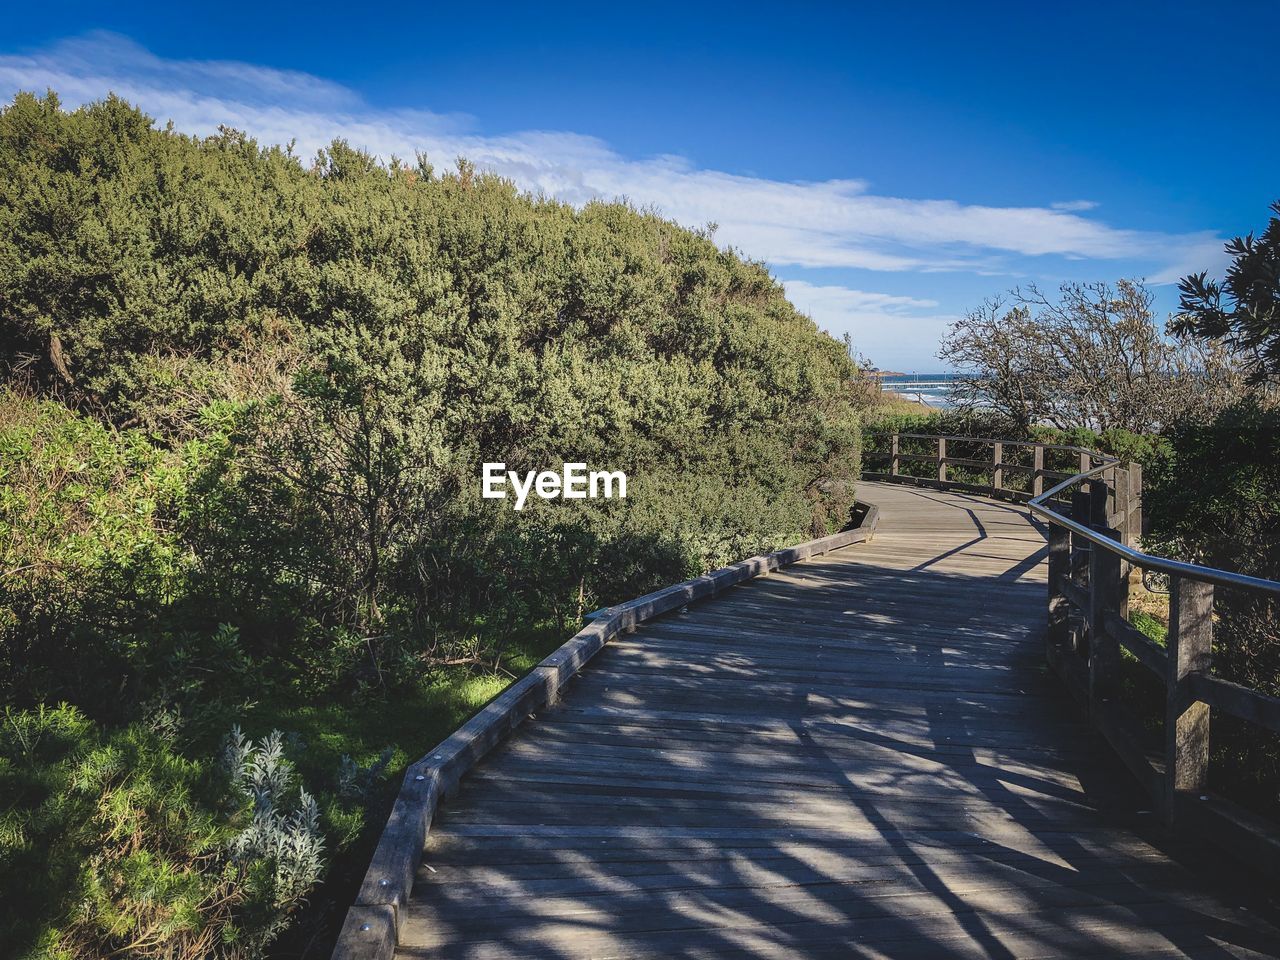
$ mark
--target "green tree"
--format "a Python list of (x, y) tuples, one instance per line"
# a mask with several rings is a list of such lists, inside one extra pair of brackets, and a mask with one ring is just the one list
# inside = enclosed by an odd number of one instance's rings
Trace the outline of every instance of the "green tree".
[(1179, 284), (1181, 313), (1173, 319), (1171, 326), (1178, 333), (1224, 343), (1241, 358), (1252, 381), (1262, 383), (1280, 378), (1280, 200), (1271, 205), (1272, 216), (1261, 234), (1234, 238), (1226, 244), (1226, 252), (1234, 258), (1223, 282), (1208, 279), (1207, 271), (1185, 277)]

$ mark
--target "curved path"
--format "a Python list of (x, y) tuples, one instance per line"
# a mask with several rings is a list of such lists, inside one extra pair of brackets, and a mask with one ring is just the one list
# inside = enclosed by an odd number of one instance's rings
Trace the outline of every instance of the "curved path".
[(1044, 537), (1022, 509), (980, 498), (901, 486), (862, 484), (859, 493), (882, 508), (875, 540), (784, 569), (611, 642), (585, 669), (557, 708), (527, 723), (474, 771), (433, 823), (396, 956), (405, 958), (942, 957), (1279, 956), (1280, 933), (1264, 919), (1268, 909), (1196, 852), (1170, 846), (1122, 772), (1045, 671), (1041, 640), (1045, 590)]

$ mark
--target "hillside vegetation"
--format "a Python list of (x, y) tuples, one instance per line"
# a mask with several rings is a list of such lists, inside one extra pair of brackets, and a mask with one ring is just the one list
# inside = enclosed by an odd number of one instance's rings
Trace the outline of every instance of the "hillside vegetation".
[[(575, 628), (583, 612), (747, 555), (840, 528), (847, 520), (859, 465), (858, 392), (847, 349), (794, 310), (766, 269), (656, 215), (617, 202), (574, 207), (526, 195), (464, 163), (440, 172), (425, 160), (381, 162), (340, 142), (307, 161), (229, 130), (205, 140), (167, 130), (116, 97), (67, 113), (53, 96), (22, 95), (0, 113), (0, 687), (7, 708), (0, 736), (0, 937), (20, 955), (158, 957), (324, 955), (401, 768)], [(531, 501), (523, 511), (479, 497), (482, 461), (524, 471), (575, 461), (628, 473), (626, 500)]]

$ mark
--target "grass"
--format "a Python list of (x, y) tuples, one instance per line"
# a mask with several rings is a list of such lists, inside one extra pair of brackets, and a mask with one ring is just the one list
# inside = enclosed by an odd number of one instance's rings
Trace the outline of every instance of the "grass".
[(1169, 618), (1169, 595), (1153, 593), (1135, 583), (1129, 595), (1129, 618), (1131, 623), (1153, 641), (1162, 645), (1166, 641)]
[[(246, 718), (246, 729), (257, 735), (276, 728), (298, 737), (294, 758), (307, 785), (331, 783), (344, 755), (365, 768), (374, 763), (389, 749), (392, 753), (363, 817), (345, 818), (332, 812), (326, 824), (329, 835), (337, 834), (338, 849), (329, 852), (329, 870), (306, 908), (271, 950), (273, 957), (328, 957), (346, 912), (353, 901), (407, 766), (420, 758), (568, 638), (558, 628), (547, 624), (513, 640), (499, 670), (459, 665), (440, 667), (404, 692), (386, 697), (367, 696), (347, 702), (264, 703), (255, 706)], [(334, 810), (332, 791), (321, 786), (317, 791), (322, 810)]]
[(1166, 643), (1168, 628), (1166, 624), (1150, 613), (1140, 610), (1130, 612), (1130, 623), (1140, 631), (1149, 639), (1162, 646)]

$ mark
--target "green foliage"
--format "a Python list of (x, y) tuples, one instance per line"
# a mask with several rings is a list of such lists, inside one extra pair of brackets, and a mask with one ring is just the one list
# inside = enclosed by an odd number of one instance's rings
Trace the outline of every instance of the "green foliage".
[(1168, 431), (1168, 453), (1147, 476), (1147, 508), (1152, 518), (1151, 541), (1180, 555), (1193, 555), (1212, 565), (1244, 570), (1264, 577), (1280, 573), (1280, 416), (1275, 408), (1251, 397), (1240, 401), (1209, 422), (1185, 421)]
[[(0, 896), (21, 902), (51, 945), (90, 953), (108, 943), (124, 955), (261, 954), (318, 876), (321, 833), (331, 870), (314, 895), (320, 910), (340, 908), (401, 768), (575, 627), (583, 613), (752, 554), (843, 527), (860, 469), (860, 390), (848, 350), (795, 311), (764, 268), (654, 214), (617, 203), (573, 207), (529, 196), (460, 162), (456, 174), (378, 161), (338, 141), (309, 164), (229, 130), (203, 140), (161, 130), (118, 97), (65, 113), (54, 98), (20, 94), (0, 115), (0, 394), (0, 690), (24, 718), (63, 700), (71, 705), (22, 772), (42, 798), (21, 804), (22, 830), (58, 853), (29, 892), (7, 873)], [(533, 502), (522, 512), (479, 496), (481, 462), (500, 460), (519, 472), (575, 461), (628, 473), (627, 500)], [(290, 729), (294, 739), (240, 747), (239, 764), (280, 764), (286, 748), (316, 798), (224, 774), (213, 761), (223, 732), (238, 722), (257, 736)], [(39, 813), (46, 799), (65, 792), (75, 811)], [(324, 922), (297, 935), (324, 953)]]
[(1137, 463), (1145, 467), (1155, 464), (1168, 451), (1168, 442), (1162, 433), (1137, 433), (1120, 429), (1113, 429), (1097, 432), (1084, 428), (1062, 430), (1046, 427), (1036, 427), (1031, 430), (1032, 438), (1050, 443), (1076, 446), (1110, 455), (1127, 462)]
[(866, 419), (865, 431), (875, 433), (914, 433), (998, 439), (1029, 439), (1029, 433), (1014, 421), (995, 412), (968, 409), (964, 410), (943, 410), (926, 413), (907, 413), (873, 414)]
[(135, 431), (120, 432), (73, 414), (55, 402), (29, 400), (11, 393), (0, 394), (0, 629), (0, 688), (8, 701), (40, 699), (68, 685), (93, 690), (109, 672), (118, 684), (138, 636), (183, 589), (190, 558), (170, 527), (171, 506), (184, 495), (183, 478), (145, 438)]
[(1169, 447), (1162, 434), (1145, 434), (1116, 429), (1100, 432), (1081, 427), (1063, 429), (1042, 425), (1025, 428), (996, 412), (976, 410), (945, 410), (927, 414), (897, 414), (868, 417), (864, 429), (869, 434), (898, 432), (1009, 440), (1035, 441), (1058, 445), (1078, 446), (1115, 456), (1123, 460), (1147, 465), (1155, 462)]
[(1163, 646), (1167, 638), (1167, 627), (1154, 616), (1144, 611), (1132, 611), (1129, 617), (1130, 622), (1147, 637), (1153, 641)]
[[(1146, 476), (1144, 506), (1152, 520), (1146, 542), (1156, 550), (1205, 564), (1280, 580), (1280, 414), (1256, 398), (1246, 398), (1207, 423), (1187, 421), (1168, 432), (1169, 452)], [(1280, 693), (1280, 640), (1276, 638), (1274, 604), (1240, 592), (1219, 589), (1217, 600), (1219, 618), (1214, 668), (1232, 680), (1274, 693)]]
[(98, 956), (121, 952), (140, 957), (235, 957), (259, 955), (319, 876), (321, 843), (314, 801), (296, 788), (277, 733), (257, 745), (245, 742), (235, 730), (221, 769), (184, 758), (164, 735), (140, 723), (106, 733), (71, 706), (41, 707), (29, 711), (6, 710), (0, 738), (0, 792), (7, 800), (0, 817), (0, 883), (7, 892), (0, 930), (4, 942), (39, 957)]
[(1251, 378), (1256, 382), (1280, 379), (1280, 326), (1276, 323), (1280, 312), (1280, 200), (1271, 205), (1272, 216), (1261, 234), (1233, 238), (1225, 248), (1234, 259), (1223, 282), (1209, 281), (1205, 272), (1186, 277), (1180, 283), (1182, 313), (1173, 319), (1170, 327), (1177, 333), (1225, 343), (1241, 357)]
[[(1229, 407), (1208, 423), (1191, 420), (1176, 424), (1168, 433), (1168, 452), (1145, 474), (1144, 507), (1151, 524), (1143, 546), (1163, 554), (1270, 579), (1280, 579), (1280, 412), (1254, 396)], [(1256, 592), (1219, 588), (1215, 592), (1214, 671), (1222, 677), (1273, 695), (1280, 695), (1280, 603)], [(1215, 776), (1259, 805), (1274, 809), (1280, 777), (1280, 748), (1273, 737), (1223, 717), (1214, 721)]]

